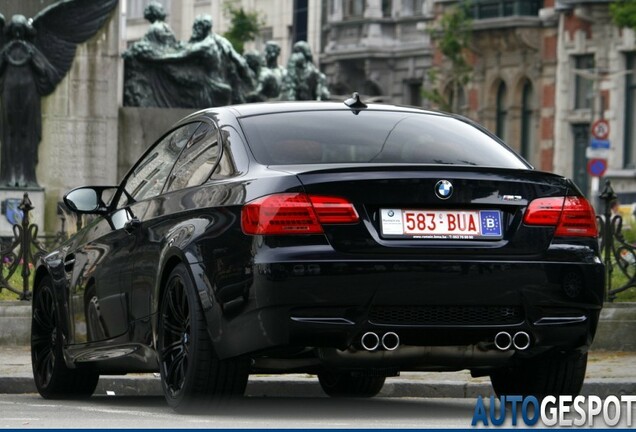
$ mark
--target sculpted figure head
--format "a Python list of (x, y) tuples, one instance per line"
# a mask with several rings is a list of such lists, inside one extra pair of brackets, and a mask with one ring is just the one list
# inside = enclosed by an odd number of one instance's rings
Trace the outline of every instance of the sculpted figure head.
[(271, 67), (276, 65), (278, 57), (280, 54), (281, 50), (280, 46), (277, 42), (273, 41), (267, 41), (264, 48), (264, 56), (267, 63)]
[(153, 23), (157, 21), (164, 21), (166, 17), (166, 14), (161, 4), (155, 1), (152, 1), (145, 7), (144, 12), (144, 18), (150, 22)]
[(7, 32), (12, 39), (26, 39), (29, 37), (34, 35), (35, 31), (28, 19), (25, 16), (17, 14), (12, 16), (7, 28)]
[(200, 15), (195, 18), (193, 25), (191, 41), (200, 41), (204, 39), (211, 33), (213, 24), (211, 16), (207, 15)]
[(293, 49), (293, 53), (301, 53), (309, 63), (313, 63), (313, 56), (311, 52), (311, 49), (307, 41), (299, 41), (294, 44)]

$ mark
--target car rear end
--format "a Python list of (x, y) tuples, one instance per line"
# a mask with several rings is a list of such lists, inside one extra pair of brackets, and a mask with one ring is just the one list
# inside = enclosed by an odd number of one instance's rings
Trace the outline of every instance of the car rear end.
[(487, 373), (555, 351), (585, 352), (594, 335), (603, 298), (604, 270), (598, 255), (594, 211), (573, 183), (563, 177), (535, 171), (497, 139), (466, 120), (420, 111), (374, 107), (358, 112), (347, 110), (305, 111), (265, 116), (247, 116), (240, 121), (256, 161), (272, 171), (298, 178), (299, 187), (260, 195), (242, 208), (242, 230), (254, 239), (254, 280), (251, 292), (257, 306), (253, 311), (267, 337), (260, 348), (314, 348), (322, 363), (334, 369), (384, 368), (388, 370), (444, 370), (469, 368), (476, 373)]

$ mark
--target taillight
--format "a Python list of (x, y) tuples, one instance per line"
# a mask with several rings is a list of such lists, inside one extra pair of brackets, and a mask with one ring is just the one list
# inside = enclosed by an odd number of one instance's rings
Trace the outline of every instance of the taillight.
[(541, 198), (533, 200), (529, 205), (524, 216), (524, 224), (529, 225), (556, 226), (555, 236), (567, 236), (596, 237), (598, 235), (594, 210), (586, 199), (582, 197), (572, 196), (560, 197)]
[(565, 197), (552, 197), (548, 198), (541, 198), (533, 200), (529, 205), (524, 216), (524, 224), (531, 225), (556, 226), (560, 218)]
[(339, 224), (356, 223), (359, 219), (358, 215), (352, 203), (345, 199), (338, 197), (320, 196), (310, 195), (309, 197), (316, 213), (319, 221), (322, 224)]
[(345, 199), (337, 197), (317, 196), (300, 193), (284, 193), (261, 197), (245, 205), (242, 210), (241, 221), (243, 232), (247, 234), (258, 235), (307, 234), (319, 234), (324, 232), (321, 224), (354, 223), (359, 220), (357, 213), (351, 203)]

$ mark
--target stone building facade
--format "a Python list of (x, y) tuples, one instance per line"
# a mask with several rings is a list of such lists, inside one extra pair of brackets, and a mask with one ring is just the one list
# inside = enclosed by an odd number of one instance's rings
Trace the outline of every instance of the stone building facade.
[[(599, 192), (599, 182), (588, 174), (586, 150), (590, 143), (590, 126), (601, 117), (609, 121), (611, 145), (606, 176), (612, 179), (616, 190), (625, 202), (636, 202), (636, 50), (636, 42), (633, 30), (618, 28), (612, 21), (609, 10), (612, 1), (560, 0), (526, 1), (504, 0), (472, 0), (472, 41), (469, 56), (474, 68), (473, 75), (460, 96), (464, 102), (462, 113), (482, 123), (519, 152), (538, 169), (554, 172), (572, 178), (583, 192), (595, 198)], [(436, 19), (457, 1), (437, 0), (434, 13)], [(445, 61), (435, 49), (433, 66), (442, 65)], [(444, 92), (444, 82), (438, 84)]]
[[(443, 95), (459, 98), (460, 113), (481, 123), (504, 140), (537, 168), (548, 171), (553, 171), (555, 90), (557, 51), (558, 18), (552, 1), (490, 0), (474, 0), (469, 11), (472, 31), (469, 50), (465, 53), (473, 69), (468, 83), (457, 92), (457, 96), (451, 96), (447, 78), (435, 83)], [(454, 7), (458, 2), (437, 1), (434, 6), (434, 14), (438, 20), (449, 7)], [(434, 66), (443, 70), (446, 60), (436, 48), (434, 58)]]
[(609, 10), (610, 1), (559, 0), (558, 5), (560, 18), (556, 91), (555, 138), (557, 143), (554, 161), (555, 171), (571, 176), (579, 186), (597, 196), (599, 187), (587, 174), (586, 149), (590, 141), (590, 126), (600, 118), (606, 119), (610, 125), (609, 140), (611, 145), (608, 160), (609, 169), (606, 176), (612, 180), (614, 187), (623, 202), (636, 202), (636, 40), (634, 30), (618, 28), (613, 22)]
[(350, 95), (354, 90), (368, 97), (374, 97), (385, 102), (415, 105), (422, 105), (421, 89), (426, 72), (431, 65), (432, 55), (429, 35), (424, 31), (428, 22), (432, 20), (432, 0), (326, 0), (323, 21), (323, 49), (320, 57), (321, 67), (327, 76), (333, 95)]

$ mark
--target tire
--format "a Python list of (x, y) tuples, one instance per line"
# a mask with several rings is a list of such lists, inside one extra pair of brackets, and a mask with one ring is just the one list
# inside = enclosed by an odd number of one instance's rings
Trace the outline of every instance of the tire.
[(64, 340), (62, 330), (59, 324), (61, 318), (53, 292), (51, 279), (47, 276), (39, 284), (34, 293), (32, 309), (31, 342), (31, 352), (32, 368), (36, 387), (41, 396), (47, 399), (78, 399), (90, 397), (95, 390), (100, 376), (91, 365), (80, 365), (74, 369), (68, 368), (64, 360), (63, 351)]
[(382, 376), (370, 376), (358, 375), (348, 371), (339, 372), (333, 371), (325, 371), (318, 374), (319, 383), (326, 394), (332, 397), (374, 397), (380, 392), (384, 384), (386, 377)]
[(534, 396), (542, 398), (548, 395), (570, 395), (574, 396), (579, 395), (585, 376), (587, 361), (587, 353), (570, 352), (566, 353), (556, 353), (523, 362), (511, 367), (499, 370), (491, 375), (491, 381), (493, 388), (498, 396), (505, 395), (511, 395)]
[(158, 349), (160, 364), (160, 372), (163, 391), (168, 404), (177, 412), (189, 413), (208, 408), (235, 397), (243, 396), (249, 375), (248, 360), (240, 358), (221, 360), (217, 358), (208, 332), (205, 318), (198, 299), (198, 294), (184, 264), (179, 264), (169, 275), (161, 302), (158, 329)]

